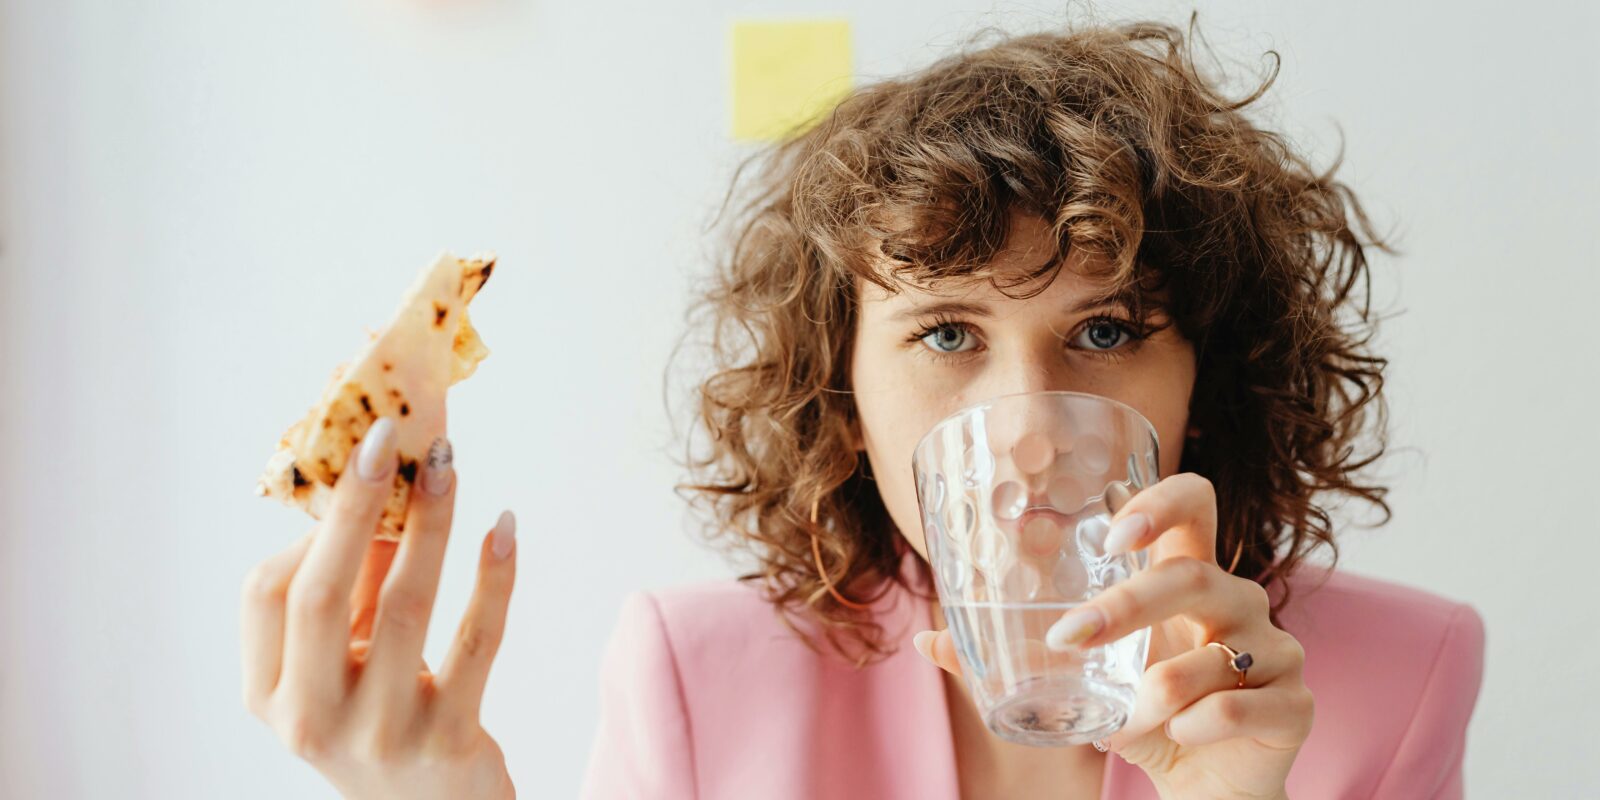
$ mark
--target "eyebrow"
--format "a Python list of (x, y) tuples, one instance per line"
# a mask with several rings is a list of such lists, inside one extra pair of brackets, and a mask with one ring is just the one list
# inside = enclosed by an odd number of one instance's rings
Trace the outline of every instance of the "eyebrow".
[[(907, 308), (895, 314), (892, 319), (896, 321), (903, 321), (916, 317), (939, 314), (972, 316), (986, 318), (994, 316), (987, 304), (962, 301), (941, 301)], [(1069, 313), (1082, 313), (1099, 307), (1118, 305), (1125, 307), (1130, 305), (1128, 297), (1117, 296), (1108, 299), (1096, 297), (1087, 298), (1068, 309)]]

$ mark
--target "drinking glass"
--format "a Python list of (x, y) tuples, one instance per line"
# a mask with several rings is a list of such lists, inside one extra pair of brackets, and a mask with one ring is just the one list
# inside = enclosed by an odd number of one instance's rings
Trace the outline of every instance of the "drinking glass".
[(1103, 548), (1111, 517), (1130, 497), (1159, 479), (1158, 440), (1153, 426), (1133, 408), (1103, 397), (1076, 392), (1050, 391), (1001, 396), (961, 409), (935, 425), (914, 448), (913, 466), (927, 550), (940, 604), (962, 666), (967, 687), (988, 728), (1003, 739), (1034, 746), (1073, 746), (1109, 736), (1127, 722), (1145, 665), (1151, 631), (1146, 628), (1099, 647), (1058, 651), (1046, 646), (1046, 631), (1066, 612), (1148, 566), (1145, 552), (1108, 556)]

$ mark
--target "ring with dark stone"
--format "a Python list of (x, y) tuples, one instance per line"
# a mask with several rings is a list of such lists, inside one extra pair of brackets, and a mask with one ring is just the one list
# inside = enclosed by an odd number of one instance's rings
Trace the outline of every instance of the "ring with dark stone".
[(1250, 653), (1237, 651), (1222, 642), (1209, 642), (1207, 646), (1216, 647), (1224, 651), (1229, 656), (1228, 665), (1238, 676), (1237, 688), (1244, 688), (1248, 669), (1253, 665), (1253, 658)]

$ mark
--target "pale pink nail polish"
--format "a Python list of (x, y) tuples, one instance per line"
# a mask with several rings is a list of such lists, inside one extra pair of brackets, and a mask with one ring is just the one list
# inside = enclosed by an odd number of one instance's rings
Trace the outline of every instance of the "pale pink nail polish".
[(1067, 612), (1047, 630), (1045, 640), (1047, 647), (1056, 650), (1065, 650), (1089, 639), (1105, 626), (1105, 618), (1102, 612), (1093, 607), (1079, 607)]
[(934, 660), (931, 651), (932, 642), (936, 635), (935, 631), (923, 631), (916, 634), (913, 639), (913, 646), (924, 658), (931, 662)]
[(357, 475), (367, 481), (379, 481), (389, 477), (395, 465), (392, 448), (395, 432), (393, 420), (388, 417), (381, 417), (368, 429), (361, 443), (356, 461)]
[(502, 513), (491, 533), (491, 552), (496, 559), (502, 560), (509, 556), (513, 548), (515, 542), (516, 524), (514, 516), (511, 511), (507, 510)]
[(1135, 513), (1127, 516), (1112, 525), (1105, 539), (1105, 550), (1108, 555), (1119, 555), (1130, 551), (1149, 531), (1151, 524), (1149, 516), (1143, 513)]

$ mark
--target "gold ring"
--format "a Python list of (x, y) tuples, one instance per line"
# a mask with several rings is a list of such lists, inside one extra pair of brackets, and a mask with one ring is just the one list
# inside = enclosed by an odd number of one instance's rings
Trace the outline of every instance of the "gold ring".
[(1208, 642), (1207, 646), (1220, 648), (1229, 656), (1228, 665), (1238, 676), (1237, 688), (1244, 688), (1248, 669), (1253, 665), (1253, 658), (1249, 652), (1239, 652), (1221, 642)]

